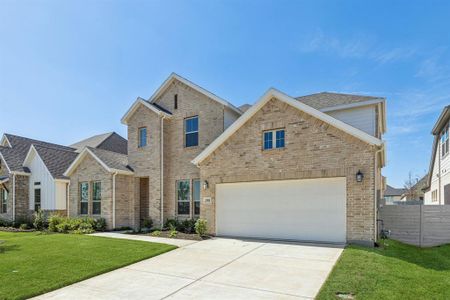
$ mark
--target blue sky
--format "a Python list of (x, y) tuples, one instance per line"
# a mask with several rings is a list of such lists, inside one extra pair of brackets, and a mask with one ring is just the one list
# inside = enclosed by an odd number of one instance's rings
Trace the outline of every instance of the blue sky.
[(388, 132), (385, 137), (387, 142), (388, 166), (383, 170), (390, 184), (401, 187), (410, 170), (415, 175), (423, 175), (428, 169), (432, 139), (430, 131), (442, 108), (450, 102), (450, 2), (379, 1), (252, 1), (21, 1), (0, 0), (0, 132), (7, 132), (63, 144), (68, 144), (94, 134), (115, 131), (126, 137), (126, 129), (119, 121), (137, 96), (148, 98), (171, 72), (176, 72), (235, 104), (253, 103), (270, 87), (275, 87), (293, 96), (323, 91), (344, 92), (387, 97)]

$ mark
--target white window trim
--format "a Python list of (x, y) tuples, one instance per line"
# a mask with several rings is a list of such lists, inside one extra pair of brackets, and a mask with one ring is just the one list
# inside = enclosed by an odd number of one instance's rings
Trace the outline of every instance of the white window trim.
[[(189, 117), (184, 119), (184, 144), (185, 148), (195, 147), (199, 145), (199, 119), (198, 115), (196, 116)], [(196, 133), (198, 134), (197, 141), (197, 145), (188, 146), (186, 145), (187, 137), (188, 134), (194, 134), (192, 133)], [(187, 121), (192, 119), (197, 119), (197, 130), (195, 131), (187, 131)]]
[[(197, 201), (200, 205), (201, 208), (201, 183), (200, 179), (196, 179), (198, 178), (192, 180), (192, 215), (193, 216), (195, 217), (200, 216), (200, 212), (199, 214), (195, 214), (195, 205)], [(194, 182), (197, 181), (199, 182), (199, 199), (194, 199)]]
[[(277, 149), (284, 149), (286, 146), (286, 130), (283, 128), (277, 128), (279, 129), (269, 130), (265, 130), (262, 135), (263, 137), (263, 151), (265, 151)], [(276, 148), (276, 132), (278, 132), (279, 131), (284, 131), (284, 145), (285, 146)], [(270, 148), (265, 148), (265, 134), (271, 132), (272, 134), (272, 147)]]

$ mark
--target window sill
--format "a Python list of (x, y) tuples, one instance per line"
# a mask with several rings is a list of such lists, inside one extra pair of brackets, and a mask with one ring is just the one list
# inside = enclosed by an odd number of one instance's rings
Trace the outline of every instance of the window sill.
[(272, 153), (276, 152), (283, 151), (287, 148), (285, 147), (281, 148), (280, 148), (264, 149), (261, 151), (264, 153)]
[(190, 146), (188, 147), (184, 146), (184, 149), (187, 150), (195, 150), (200, 148), (200, 146), (198, 145), (196, 146)]

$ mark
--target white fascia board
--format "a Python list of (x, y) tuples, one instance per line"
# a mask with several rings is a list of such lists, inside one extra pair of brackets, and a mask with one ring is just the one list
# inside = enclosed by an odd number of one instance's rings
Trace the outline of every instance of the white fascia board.
[(318, 109), (322, 112), (327, 112), (340, 110), (353, 108), (366, 106), (373, 105), (384, 102), (386, 100), (383, 98), (376, 98), (378, 99), (374, 99), (361, 102), (345, 104), (338, 105), (329, 107), (324, 107), (326, 108)]
[(122, 175), (133, 175), (135, 174), (131, 171), (118, 170), (118, 169), (111, 168), (110, 171), (111, 169), (111, 173), (116, 173)]
[(68, 183), (70, 182), (70, 179), (55, 179), (55, 182), (59, 182)]
[(23, 166), (27, 166), (28, 162), (29, 163), (31, 162), (29, 161), (31, 158), (32, 153), (35, 153), (35, 155), (38, 155), (37, 151), (34, 146), (33, 144), (32, 144), (29, 149), (25, 158), (23, 162)]
[(138, 97), (137, 99), (125, 114), (121, 119), (121, 123), (125, 125), (127, 125), (128, 119), (133, 115), (140, 105), (142, 105), (149, 109), (158, 115), (162, 115), (168, 118), (171, 118), (172, 116), (158, 109), (154, 106), (150, 104), (142, 98)]
[(242, 111), (241, 111), (236, 107), (229, 102), (212, 93), (192, 82), (175, 73), (172, 73), (155, 92), (149, 99), (150, 102), (154, 102), (170, 85), (174, 80), (177, 80), (197, 91), (234, 111), (240, 115), (242, 115)]
[(10, 174), (11, 172), (11, 171), (8, 165), (1, 152), (0, 153), (0, 158), (3, 162), (7, 169)]
[(0, 142), (0, 146), (1, 145), (7, 144), (10, 149), (12, 147), (11, 144), (7, 138), (8, 137), (4, 134)]
[(248, 110), (204, 150), (190, 162), (196, 165), (200, 163), (211, 154), (242, 126), (271, 99), (274, 98), (286, 103), (339, 129), (363, 141), (373, 145), (380, 146), (383, 144), (382, 140), (372, 136), (363, 131), (334, 118), (299, 101), (273, 88), (267, 91), (258, 101), (257, 103)]

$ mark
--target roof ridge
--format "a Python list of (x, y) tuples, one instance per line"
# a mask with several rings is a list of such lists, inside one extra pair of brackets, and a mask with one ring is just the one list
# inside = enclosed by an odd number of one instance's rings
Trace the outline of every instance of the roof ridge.
[(128, 154), (125, 154), (117, 152), (104, 149), (92, 147), (90, 146), (88, 146), (84, 147), (90, 150), (94, 150), (94, 152), (97, 151), (102, 152), (106, 152), (119, 155), (128, 157)]
[(71, 148), (72, 150), (61, 148), (60, 148), (49, 146), (38, 144), (36, 144), (32, 143), (32, 146), (37, 147), (49, 149), (59, 151), (71, 152), (76, 153), (75, 150), (77, 149), (70, 147), (66, 146), (62, 146), (66, 148)]
[(41, 144), (45, 144), (63, 148), (70, 148), (74, 149), (72, 147), (54, 143), (36, 139), (31, 138), (17, 135), (12, 134), (8, 133), (4, 133), (5, 136), (8, 137), (13, 137), (28, 140), (31, 144), (35, 145), (38, 144), (42, 146), (45, 146)]

